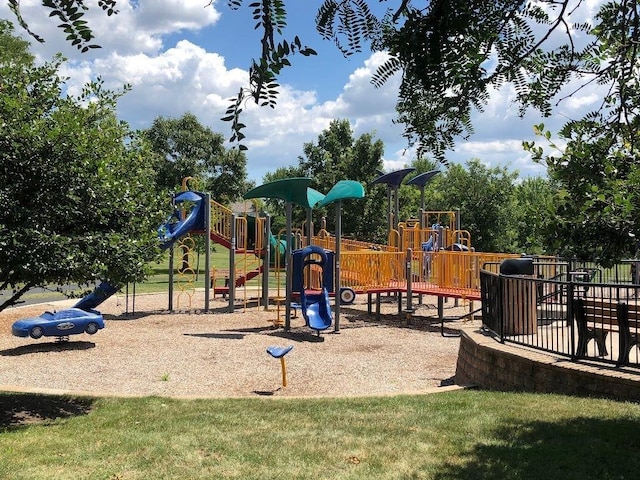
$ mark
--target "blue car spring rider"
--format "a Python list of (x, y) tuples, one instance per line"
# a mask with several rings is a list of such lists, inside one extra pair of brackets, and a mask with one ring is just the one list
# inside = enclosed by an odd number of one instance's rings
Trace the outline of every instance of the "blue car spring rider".
[[(294, 267), (298, 270), (293, 274), (292, 290), (299, 293), (301, 310), (307, 326), (318, 333), (331, 327), (333, 319), (326, 282), (326, 276), (329, 259), (327, 253), (323, 248), (316, 246), (309, 246), (291, 253), (294, 257)], [(321, 279), (321, 285), (319, 289), (310, 289), (305, 287), (305, 278), (308, 269)]]

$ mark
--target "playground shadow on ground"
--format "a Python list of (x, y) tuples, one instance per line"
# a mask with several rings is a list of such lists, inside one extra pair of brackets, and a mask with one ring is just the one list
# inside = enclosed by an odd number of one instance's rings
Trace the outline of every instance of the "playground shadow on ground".
[(37, 353), (44, 353), (77, 350), (87, 350), (91, 348), (95, 348), (95, 342), (79, 341), (67, 341), (65, 342), (57, 342), (35, 343), (12, 348), (0, 351), (0, 356), (18, 356)]
[(30, 425), (52, 421), (58, 419), (86, 415), (93, 409), (93, 399), (81, 398), (70, 398), (32, 394), (14, 394), (6, 393), (0, 395), (0, 430), (11, 430)]
[(276, 330), (267, 334), (270, 336), (290, 340), (288, 341), (303, 343), (320, 343), (325, 342), (324, 335), (332, 334), (332, 330), (327, 330), (319, 335), (313, 331), (304, 329), (300, 327), (289, 331), (281, 330)]
[(377, 315), (375, 312), (370, 313), (356, 308), (341, 307), (341, 325), (347, 325), (351, 328), (365, 327), (370, 326), (385, 326), (399, 328), (409, 328), (429, 331), (436, 330), (435, 321), (439, 329), (439, 320), (437, 315), (433, 316), (427, 315), (417, 312), (413, 312), (409, 318), (406, 312), (381, 313)]
[(185, 333), (182, 335), (187, 336), (201, 338), (214, 339), (243, 340), (246, 334), (240, 333)]
[(142, 319), (147, 317), (152, 316), (158, 315), (158, 312), (148, 312), (134, 312), (124, 313), (116, 315), (112, 314), (103, 314), (104, 320), (113, 321), (133, 321)]

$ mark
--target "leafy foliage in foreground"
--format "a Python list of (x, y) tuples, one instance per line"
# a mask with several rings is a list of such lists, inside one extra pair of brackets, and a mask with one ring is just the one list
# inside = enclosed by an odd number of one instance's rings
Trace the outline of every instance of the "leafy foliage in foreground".
[(554, 246), (567, 255), (575, 255), (584, 260), (595, 261), (607, 266), (626, 256), (637, 256), (640, 252), (640, 188), (640, 153), (638, 149), (640, 134), (640, 86), (635, 69), (639, 56), (639, 44), (635, 39), (640, 37), (640, 6), (635, 2), (606, 3), (597, 15), (594, 30), (600, 44), (591, 50), (591, 62), (601, 68), (596, 80), (609, 88), (599, 108), (580, 119), (569, 121), (558, 134), (559, 140), (552, 140), (554, 135), (541, 124), (536, 127), (537, 131), (552, 148), (550, 153), (532, 142), (525, 142), (524, 147), (532, 152), (537, 160), (546, 164), (550, 176), (558, 185), (558, 194), (554, 200), (555, 210), (553, 227), (550, 231)]
[[(68, 41), (79, 50), (84, 53), (91, 49), (101, 48), (98, 44), (91, 43), (95, 37), (91, 28), (84, 18), (85, 13), (89, 8), (86, 4), (85, 0), (42, 0), (42, 6), (50, 10), (49, 16), (56, 18), (61, 22), (57, 27), (61, 29), (67, 34), (66, 40)], [(30, 29), (20, 10), (20, 0), (8, 0), (9, 7), (16, 17), (20, 26), (24, 28), (33, 38), (42, 43), (44, 39)], [(118, 13), (116, 9), (116, 0), (97, 0), (97, 4), (108, 17)]]
[[(22, 294), (31, 288), (51, 283), (58, 285), (73, 283), (85, 285), (96, 280), (108, 280), (114, 285), (144, 279), (148, 262), (156, 258), (159, 252), (155, 229), (163, 217), (163, 194), (155, 189), (154, 172), (145, 147), (122, 121), (115, 118), (115, 105), (120, 93), (104, 90), (99, 81), (87, 85), (79, 97), (63, 96), (64, 83), (57, 73), (63, 61), (59, 58), (42, 66), (34, 66), (29, 56), (25, 54), (27, 43), (14, 43), (15, 55), (0, 55), (0, 188), (0, 202), (4, 207), (0, 216), (0, 290), (13, 289), (13, 294), (0, 305), (0, 310), (16, 303)], [(0, 25), (0, 38), (12, 37), (12, 27), (3, 21)]]

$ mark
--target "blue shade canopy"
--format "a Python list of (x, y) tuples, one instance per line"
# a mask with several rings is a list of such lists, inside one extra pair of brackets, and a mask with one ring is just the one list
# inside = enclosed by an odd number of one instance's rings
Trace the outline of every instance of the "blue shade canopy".
[(359, 199), (364, 197), (365, 193), (364, 188), (360, 182), (349, 180), (341, 180), (335, 184), (332, 188), (317, 205), (317, 207), (323, 207), (331, 203), (347, 199)]
[(422, 188), (437, 174), (441, 172), (438, 170), (432, 170), (418, 175), (406, 182), (407, 185), (415, 185)]
[(296, 177), (292, 178), (282, 179), (267, 183), (252, 189), (243, 196), (244, 199), (261, 198), (275, 198), (307, 208), (311, 208), (324, 198), (323, 194), (309, 187), (312, 179), (305, 177)]
[(416, 170), (413, 168), (407, 168), (384, 174), (374, 180), (371, 184), (386, 184), (395, 187), (399, 187), (406, 175)]

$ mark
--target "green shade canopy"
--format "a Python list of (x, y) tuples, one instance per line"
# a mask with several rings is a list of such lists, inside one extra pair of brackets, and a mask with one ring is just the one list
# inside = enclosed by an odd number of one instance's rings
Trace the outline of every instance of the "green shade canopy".
[(317, 207), (323, 207), (331, 203), (347, 199), (359, 199), (364, 197), (365, 193), (363, 185), (357, 181), (349, 180), (341, 180), (335, 184), (332, 188), (317, 205)]
[(296, 204), (305, 208), (311, 208), (324, 198), (324, 195), (316, 190), (308, 187), (312, 180), (311, 178), (303, 177), (282, 179), (267, 183), (252, 189), (243, 196), (244, 199), (261, 198), (274, 198), (281, 199), (289, 203)]

